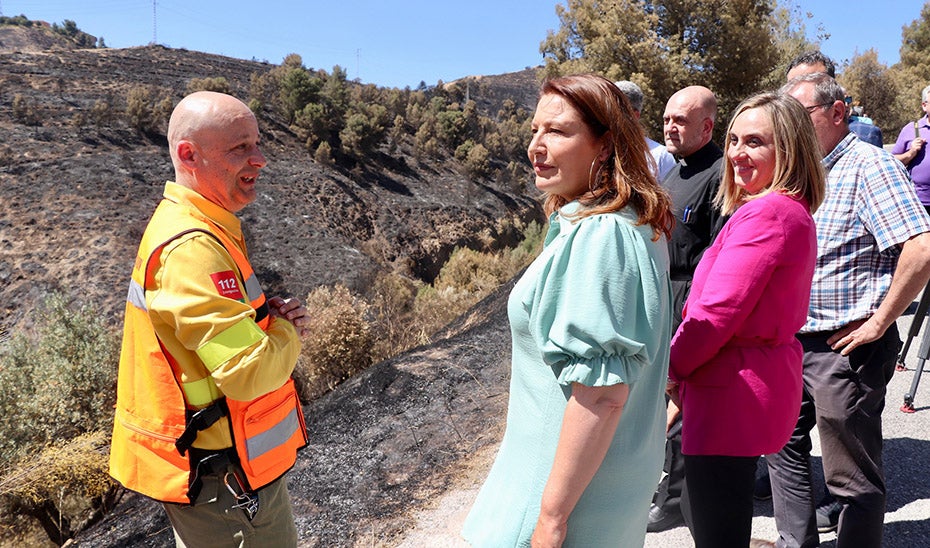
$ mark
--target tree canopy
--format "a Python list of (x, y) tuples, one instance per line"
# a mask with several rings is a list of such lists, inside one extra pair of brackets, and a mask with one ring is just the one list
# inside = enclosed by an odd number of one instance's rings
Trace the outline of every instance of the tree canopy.
[(894, 107), (899, 90), (895, 81), (887, 66), (879, 62), (877, 52), (873, 49), (869, 49), (865, 53), (855, 55), (849, 63), (838, 76), (838, 81), (845, 88), (848, 95), (852, 97), (854, 105), (861, 105), (864, 109), (866, 114), (873, 118), (882, 131), (884, 138), (890, 139), (897, 134), (897, 130), (903, 122), (900, 117), (894, 114)]
[(627, 79), (635, 82), (643, 89), (645, 96), (643, 120), (651, 134), (661, 133), (661, 117), (667, 97), (687, 85), (703, 85), (714, 91), (718, 98), (719, 113), (723, 119), (741, 100), (755, 92), (769, 88), (783, 75), (783, 68), (797, 52), (811, 46), (804, 37), (803, 27), (788, 9), (779, 7), (774, 0), (731, 0), (725, 3), (714, 0), (568, 0), (566, 6), (555, 7), (562, 26), (556, 31), (551, 31), (540, 48), (545, 60), (545, 74), (549, 76), (582, 72), (595, 72), (613, 80)]

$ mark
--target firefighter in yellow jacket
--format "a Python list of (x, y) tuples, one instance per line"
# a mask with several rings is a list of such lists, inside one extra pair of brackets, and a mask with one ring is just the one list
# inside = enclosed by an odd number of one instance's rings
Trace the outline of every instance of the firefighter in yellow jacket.
[(165, 184), (164, 196), (145, 231), (135, 263), (127, 299), (110, 467), (111, 475), (128, 488), (163, 502), (179, 546), (296, 546), (296, 529), (283, 474), (294, 465), (297, 451), (307, 443), (304, 421), (291, 377), (308, 321), (306, 310), (297, 299), (266, 298), (248, 260), (240, 222), (234, 214), (255, 199), (257, 178), (266, 161), (259, 148), (258, 122), (245, 104), (229, 95), (200, 91), (182, 99), (169, 120), (168, 139), (176, 180)]

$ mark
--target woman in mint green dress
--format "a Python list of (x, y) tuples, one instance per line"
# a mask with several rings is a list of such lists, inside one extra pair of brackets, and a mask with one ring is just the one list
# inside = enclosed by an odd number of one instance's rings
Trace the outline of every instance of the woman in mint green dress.
[(666, 239), (672, 223), (669, 198), (654, 179), (645, 137), (625, 97), (610, 81), (595, 75), (577, 75), (545, 81), (532, 125), (533, 136), (527, 152), (535, 170), (537, 187), (546, 194), (545, 208), (551, 219), (544, 250), (514, 287), (507, 306), (513, 338), (512, 369), (507, 425), (499, 453), (465, 523), (462, 536), (474, 547), (635, 547), (643, 545), (650, 500), (660, 473), (664, 455), (665, 400), (671, 321)]

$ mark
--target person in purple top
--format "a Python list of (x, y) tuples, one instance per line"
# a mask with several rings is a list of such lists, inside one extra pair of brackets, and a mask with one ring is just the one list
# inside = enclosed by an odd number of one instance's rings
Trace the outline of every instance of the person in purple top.
[(925, 115), (917, 121), (909, 123), (903, 127), (891, 152), (900, 161), (904, 164), (914, 184), (919, 199), (930, 214), (930, 158), (927, 157), (925, 144), (930, 137), (930, 122), (928, 118), (930, 114), (930, 85), (921, 90), (921, 107)]

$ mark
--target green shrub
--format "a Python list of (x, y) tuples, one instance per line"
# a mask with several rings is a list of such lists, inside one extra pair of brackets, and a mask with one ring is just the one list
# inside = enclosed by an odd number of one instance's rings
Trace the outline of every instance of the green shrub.
[(435, 129), (435, 120), (426, 116), (424, 123), (420, 125), (415, 134), (414, 139), (414, 148), (415, 154), (419, 157), (434, 157), (438, 155), (441, 149)]
[[(432, 335), (463, 314), (475, 304), (513, 277), (539, 254), (545, 234), (545, 228), (534, 221), (524, 227), (517, 219), (516, 228), (522, 231), (523, 239), (519, 245), (511, 249), (481, 252), (466, 248), (456, 248), (443, 266), (433, 284), (429, 285), (396, 272), (380, 274), (370, 286), (369, 299), (369, 314), (374, 335), (371, 353), (373, 362), (378, 362), (419, 345), (429, 343)], [(506, 230), (512, 221), (502, 221)], [(488, 234), (489, 243), (493, 245), (493, 238)]]
[(57, 33), (71, 39), (78, 47), (92, 48), (96, 46), (97, 40), (92, 36), (80, 30), (74, 21), (66, 19), (60, 27), (57, 23), (52, 23), (52, 30)]
[(312, 102), (316, 102), (323, 85), (323, 79), (312, 75), (305, 69), (301, 67), (288, 69), (280, 79), (279, 97), (288, 121), (293, 122), (296, 113)]
[(347, 115), (344, 128), (340, 131), (339, 135), (343, 151), (347, 154), (360, 158), (374, 149), (382, 140), (386, 132), (386, 128), (389, 119), (387, 109), (380, 105), (373, 104), (357, 110), (353, 110)]
[(473, 140), (469, 139), (463, 143), (456, 148), (454, 154), (454, 158), (459, 162), (464, 162), (472, 148), (474, 148), (476, 144)]
[(10, 17), (4, 17), (0, 16), (0, 25), (8, 25), (28, 27), (33, 27), (34, 22), (30, 20), (24, 15), (20, 14), (21, 15)]
[(513, 264), (517, 267), (514, 274), (531, 263), (542, 250), (547, 232), (547, 225), (532, 221), (522, 229), (522, 238), (520, 243), (516, 247), (511, 250)]
[(107, 100), (101, 99), (97, 99), (91, 109), (90, 118), (98, 128), (109, 126), (115, 117), (111, 103)]
[(119, 337), (106, 326), (102, 318), (89, 306), (71, 307), (63, 295), (53, 293), (37, 310), (35, 325), (31, 332), (15, 332), (0, 352), (0, 407), (0, 466), (7, 466), (22, 455), (34, 453), (52, 441), (71, 438), (86, 432), (91, 432), (112, 421), (119, 348)]
[(406, 123), (404, 117), (398, 113), (395, 117), (388, 136), (389, 152), (394, 153), (400, 145), (405, 134), (405, 127)]
[(3, 515), (12, 517), (26, 515), (38, 519), (53, 540), (70, 536), (75, 518), (91, 508), (100, 508), (113, 486), (106, 473), (105, 453), (98, 447), (106, 441), (93, 442), (95, 458), (87, 452), (87, 442), (80, 441), (85, 434), (94, 433), (97, 441), (112, 424), (119, 345), (118, 337), (91, 307), (71, 306), (61, 294), (48, 296), (37, 311), (33, 329), (14, 333), (0, 349), (0, 456)]
[(417, 338), (415, 344), (425, 344), (431, 342), (431, 336), (467, 311), (472, 306), (478, 302), (481, 297), (464, 289), (450, 286), (439, 288), (435, 286), (425, 286), (418, 293), (416, 297), (413, 315), (415, 322)]
[(170, 118), (175, 106), (173, 99), (169, 96), (165, 94), (160, 101), (154, 104), (153, 109), (154, 128), (167, 135), (167, 129)]
[(152, 129), (157, 122), (155, 113), (152, 104), (152, 92), (148, 88), (140, 86), (134, 86), (128, 91), (127, 98), (126, 114), (128, 122), (131, 127), (140, 131), (148, 131)]
[(292, 127), (300, 138), (302, 138), (311, 147), (322, 141), (327, 141), (330, 137), (329, 132), (330, 124), (325, 107), (319, 103), (309, 103), (295, 113)]
[(229, 81), (224, 77), (208, 77), (206, 78), (194, 78), (189, 81), (186, 88), (186, 93), (188, 94), (200, 91), (210, 91), (228, 94), (230, 93), (231, 89)]
[(448, 110), (437, 114), (438, 135), (442, 142), (453, 150), (465, 141), (465, 137), (467, 130), (467, 121), (463, 112), (456, 110)]
[[(121, 487), (108, 476), (108, 455), (109, 433), (93, 432), (68, 440), (63, 440), (45, 447), (38, 455), (22, 459), (16, 466), (0, 478), (0, 502), (4, 511), (2, 523), (14, 531), (29, 528), (21, 521), (24, 516), (35, 519), (52, 542), (61, 546), (78, 532), (101, 519), (115, 504)], [(35, 539), (18, 538), (11, 542), (35, 544)], [(9, 534), (0, 536), (0, 543), (10, 545), (1, 540)]]
[(333, 165), (334, 161), (332, 154), (332, 147), (328, 142), (324, 141), (319, 144), (313, 157), (318, 164), (329, 166)]
[(434, 283), (435, 288), (439, 290), (450, 289), (464, 291), (477, 296), (476, 302), (512, 277), (514, 270), (510, 261), (510, 254), (502, 252), (481, 252), (466, 248), (456, 248), (442, 268)]
[(489, 154), (488, 150), (482, 144), (477, 144), (470, 148), (466, 154), (465, 161), (465, 170), (473, 177), (484, 177), (488, 175), (490, 171)]
[(424, 342), (428, 340), (426, 332), (414, 311), (415, 301), (419, 289), (426, 284), (395, 272), (380, 273), (371, 285), (369, 314), (372, 319), (372, 330), (374, 334), (371, 352), (373, 363), (381, 361)]

